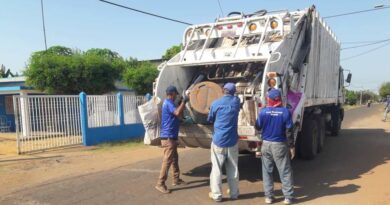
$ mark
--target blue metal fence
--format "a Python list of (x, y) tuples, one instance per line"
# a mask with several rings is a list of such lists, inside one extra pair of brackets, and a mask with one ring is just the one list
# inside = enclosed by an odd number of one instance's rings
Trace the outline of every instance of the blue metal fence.
[[(143, 136), (145, 131), (143, 125), (139, 120), (139, 116), (137, 106), (146, 102), (146, 97), (134, 96), (123, 96), (120, 92), (115, 96), (88, 96), (84, 93), (80, 93), (80, 108), (81, 124), (83, 144), (87, 146), (95, 145), (100, 143), (118, 141), (141, 137)], [(125, 121), (125, 116), (126, 114), (126, 119), (133, 118)], [(88, 121), (94, 121), (92, 123)]]

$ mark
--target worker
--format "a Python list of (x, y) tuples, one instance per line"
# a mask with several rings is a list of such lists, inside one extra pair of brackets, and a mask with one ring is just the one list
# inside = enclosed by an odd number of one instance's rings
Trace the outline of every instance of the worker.
[(267, 106), (261, 110), (255, 125), (257, 130), (261, 130), (262, 136), (261, 154), (262, 162), (262, 168), (263, 182), (265, 197), (265, 203), (270, 204), (274, 202), (273, 193), (274, 186), (273, 181), (273, 174), (274, 164), (276, 165), (282, 184), (282, 190), (285, 197), (284, 202), (286, 204), (293, 204), (293, 179), (289, 153), (291, 152), (292, 156), (294, 151), (294, 140), (292, 137), (292, 131), (293, 125), (290, 113), (287, 108), (283, 107), (282, 106), (281, 94), (279, 90), (275, 89), (268, 90), (267, 99)]
[(387, 115), (390, 111), (390, 97), (387, 97), (386, 104), (385, 109), (384, 107), (385, 111), (384, 113), (384, 117), (383, 121), (386, 122), (387, 120)]
[(157, 190), (165, 194), (171, 193), (170, 192), (165, 184), (166, 180), (167, 180), (169, 168), (172, 166), (173, 180), (172, 186), (184, 185), (187, 183), (180, 178), (179, 157), (177, 149), (178, 145), (179, 119), (183, 112), (185, 107), (185, 104), (188, 100), (188, 95), (183, 94), (183, 98), (179, 106), (177, 108), (174, 102), (178, 95), (178, 92), (175, 86), (169, 86), (166, 90), (166, 98), (163, 103), (162, 108), (161, 128), (160, 135), (161, 143), (161, 147), (164, 148), (164, 154), (159, 178), (156, 186), (155, 187)]
[(234, 95), (236, 91), (236, 87), (234, 83), (226, 83), (223, 88), (224, 96), (223, 96), (212, 103), (207, 119), (210, 123), (214, 123), (214, 131), (211, 146), (211, 156), (212, 168), (210, 176), (210, 185), (211, 191), (209, 194), (210, 198), (217, 202), (222, 202), (222, 168), (225, 163), (227, 178), (229, 190), (230, 199), (234, 200), (238, 198), (239, 193), (239, 189), (238, 185), (239, 181), (238, 162), (238, 157), (239, 153), (238, 148), (238, 135), (237, 131), (238, 121), (238, 116), (240, 108), (240, 99)]

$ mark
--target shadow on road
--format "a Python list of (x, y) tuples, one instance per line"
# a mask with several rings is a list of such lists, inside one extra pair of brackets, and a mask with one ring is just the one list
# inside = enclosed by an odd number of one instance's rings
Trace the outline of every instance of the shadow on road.
[[(360, 178), (364, 175), (368, 175), (373, 174), (371, 170), (375, 167), (385, 163), (390, 157), (390, 134), (381, 129), (343, 129), (338, 137), (327, 137), (325, 149), (313, 160), (308, 161), (299, 159), (293, 161), (293, 165), (295, 185), (295, 195), (298, 199), (297, 202), (304, 202), (325, 196), (340, 195), (356, 192), (360, 189), (360, 186), (349, 181)], [(261, 171), (261, 161), (251, 155), (241, 155), (239, 161), (240, 181), (245, 181), (254, 182), (262, 180)], [(209, 177), (211, 166), (210, 162), (194, 168), (185, 175), (194, 177)], [(241, 193), (240, 199), (247, 199), (264, 196), (258, 189), (251, 193)], [(276, 172), (274, 178), (276, 182), (281, 182)], [(276, 190), (275, 194), (281, 196), (283, 192)], [(207, 186), (208, 182), (203, 182), (200, 186)]]

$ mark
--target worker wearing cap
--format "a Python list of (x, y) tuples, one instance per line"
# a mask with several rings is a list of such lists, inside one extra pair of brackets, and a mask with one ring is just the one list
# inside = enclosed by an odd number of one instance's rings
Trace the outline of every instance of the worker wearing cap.
[(227, 83), (223, 88), (224, 92), (224, 96), (213, 102), (208, 115), (208, 120), (210, 123), (214, 123), (214, 131), (211, 146), (211, 156), (212, 168), (210, 176), (210, 185), (211, 191), (208, 196), (217, 202), (222, 201), (222, 169), (224, 163), (225, 165), (231, 200), (232, 199), (238, 199), (239, 191), (238, 185), (239, 181), (238, 162), (238, 134), (237, 132), (238, 116), (240, 108), (240, 101), (238, 97), (234, 96), (236, 89), (235, 84), (231, 83)]
[(167, 180), (169, 168), (172, 166), (173, 177), (173, 181), (172, 185), (175, 186), (179, 185), (186, 184), (180, 177), (180, 172), (178, 160), (178, 154), (177, 150), (178, 142), (179, 122), (179, 118), (182, 114), (185, 108), (185, 104), (188, 100), (188, 96), (184, 95), (182, 101), (178, 107), (175, 106), (174, 102), (178, 94), (178, 92), (175, 86), (169, 86), (166, 90), (166, 95), (167, 97), (163, 103), (162, 108), (161, 129), (160, 133), (161, 145), (164, 149), (164, 155), (161, 169), (159, 179), (155, 188), (163, 193), (170, 193), (165, 184), (166, 179)]
[(292, 137), (292, 131), (293, 125), (290, 113), (287, 108), (283, 107), (282, 106), (281, 94), (279, 90), (275, 89), (268, 90), (267, 102), (267, 106), (260, 111), (256, 124), (256, 129), (261, 130), (263, 143), (261, 148), (262, 158), (262, 169), (263, 183), (265, 195), (265, 202), (269, 204), (274, 202), (273, 193), (273, 174), (274, 164), (276, 165), (282, 184), (282, 190), (285, 197), (284, 204), (291, 204), (293, 199), (293, 179), (289, 153), (290, 149), (294, 151), (294, 141)]

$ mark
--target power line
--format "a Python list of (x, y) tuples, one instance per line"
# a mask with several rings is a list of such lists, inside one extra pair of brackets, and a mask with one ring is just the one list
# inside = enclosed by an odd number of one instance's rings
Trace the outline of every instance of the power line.
[(99, 1), (116, 6), (130, 10), (144, 14), (155, 17), (163, 19), (170, 21), (187, 25), (191, 25), (193, 24), (189, 23), (183, 21), (170, 18), (159, 15), (144, 11), (136, 9), (122, 5), (108, 1), (104, 0), (99, 0)]
[(218, 2), (219, 8), (222, 16), (223, 18), (224, 14), (220, 1), (221, 0), (217, 0)]
[(42, 18), (43, 32), (44, 36), (45, 50), (47, 50), (47, 46), (46, 33), (45, 23), (44, 12), (43, 4), (43, 0), (41, 0), (41, 14)]
[(382, 40), (374, 42), (361, 45), (348, 47), (342, 48), (341, 49), (341, 50), (345, 50), (357, 48), (369, 46), (382, 43), (389, 41), (390, 41), (390, 39), (384, 39), (386, 40)]
[(372, 40), (370, 41), (355, 41), (345, 42), (341, 42), (341, 44), (361, 44), (372, 43), (381, 41), (383, 40)]
[(387, 43), (382, 45), (366, 51), (358, 54), (356, 55), (351, 56), (346, 58), (340, 59), (343, 61), (349, 60), (363, 55), (370, 53), (384, 47), (388, 45), (390, 45), (390, 42)]
[(337, 17), (350, 15), (362, 13), (367, 12), (375, 11), (385, 9), (389, 9), (390, 7), (390, 6), (384, 6), (386, 7), (381, 7), (370, 9), (363, 10), (351, 12), (338, 14), (334, 15), (328, 16), (323, 17), (324, 19), (333, 18)]

